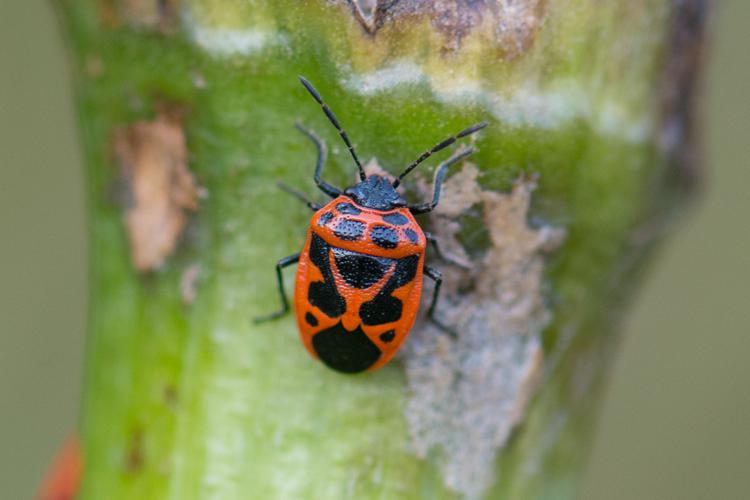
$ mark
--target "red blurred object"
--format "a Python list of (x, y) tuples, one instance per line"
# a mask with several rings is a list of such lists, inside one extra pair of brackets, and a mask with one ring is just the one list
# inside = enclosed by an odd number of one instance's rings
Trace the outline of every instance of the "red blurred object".
[(73, 500), (77, 495), (81, 480), (83, 465), (81, 450), (77, 438), (73, 435), (67, 438), (54, 460), (44, 480), (37, 496), (37, 500)]

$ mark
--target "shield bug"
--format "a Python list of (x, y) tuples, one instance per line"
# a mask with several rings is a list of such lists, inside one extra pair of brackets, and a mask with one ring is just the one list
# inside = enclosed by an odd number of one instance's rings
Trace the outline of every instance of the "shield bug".
[(276, 268), (281, 307), (277, 312), (257, 319), (256, 322), (275, 319), (285, 314), (289, 307), (283, 284), (282, 269), (298, 262), (295, 290), (296, 317), (302, 341), (308, 352), (333, 369), (347, 374), (380, 368), (392, 358), (408, 336), (418, 312), (422, 290), (423, 274), (436, 282), (427, 316), (442, 329), (450, 330), (434, 317), (442, 280), (440, 271), (424, 263), (427, 242), (442, 257), (436, 240), (422, 230), (413, 216), (431, 212), (439, 202), (442, 184), (448, 168), (474, 152), (473, 148), (462, 149), (436, 168), (432, 201), (411, 205), (395, 191), (403, 178), (431, 155), (484, 128), (486, 123), (476, 124), (442, 141), (418, 157), (393, 181), (382, 175), (367, 175), (347, 135), (330, 109), (310, 82), (300, 76), (301, 83), (317, 102), (346, 145), (358, 169), (360, 182), (342, 191), (323, 180), (321, 175), (327, 156), (326, 145), (312, 132), (298, 123), (296, 127), (316, 145), (318, 154), (313, 178), (319, 189), (333, 200), (323, 206), (307, 200), (304, 195), (283, 185), (281, 187), (306, 203), (314, 212), (302, 252), (278, 260)]

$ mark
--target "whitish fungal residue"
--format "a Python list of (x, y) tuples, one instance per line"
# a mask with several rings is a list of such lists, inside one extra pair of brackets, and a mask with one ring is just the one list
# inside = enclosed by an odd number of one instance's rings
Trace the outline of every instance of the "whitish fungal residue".
[(213, 56), (224, 57), (255, 54), (260, 52), (268, 46), (283, 44), (285, 40), (283, 36), (264, 29), (254, 27), (234, 28), (206, 25), (197, 20), (187, 8), (183, 15), (183, 22), (197, 46)]
[(427, 76), (418, 65), (412, 62), (402, 60), (394, 62), (392, 65), (369, 73), (361, 74), (354, 74), (344, 81), (345, 85), (363, 95), (373, 95), (390, 89), (400, 85), (414, 85), (427, 81)]
[(483, 89), (481, 82), (457, 75), (446, 79), (434, 79), (418, 64), (402, 59), (383, 68), (360, 74), (352, 73), (342, 78), (343, 86), (362, 95), (372, 95), (390, 91), (401, 86), (428, 85), (436, 99), (444, 103), (459, 106), (474, 105), (486, 109), (496, 118), (505, 124), (514, 127), (531, 127), (543, 129), (555, 129), (579, 119), (586, 120), (601, 134), (620, 138), (630, 142), (643, 142), (651, 137), (653, 126), (651, 119), (635, 117), (617, 101), (597, 99), (580, 84), (572, 80), (563, 80), (548, 84), (543, 90), (531, 82), (511, 89), (503, 95)]
[(523, 418), (542, 371), (543, 354), (540, 335), (552, 317), (543, 300), (543, 255), (560, 245), (564, 236), (563, 230), (547, 226), (532, 228), (527, 222), (530, 199), (536, 186), (535, 179), (518, 179), (510, 193), (502, 194), (482, 190), (476, 181), (479, 172), (471, 164), (446, 182), (444, 199), (437, 211), (431, 229), (452, 253), (466, 254), (457, 237), (460, 226), (456, 219), (473, 207), (481, 206), (484, 226), (488, 233), (490, 244), (471, 272), (442, 265), (445, 277), (444, 294), (439, 311), (442, 321), (455, 327), (458, 334), (454, 339), (425, 321), (417, 325), (404, 351), (409, 390), (406, 414), (416, 453), (423, 457), (435, 451), (445, 485), (469, 498), (478, 498), (495, 480), (495, 458), (508, 439), (512, 430)]

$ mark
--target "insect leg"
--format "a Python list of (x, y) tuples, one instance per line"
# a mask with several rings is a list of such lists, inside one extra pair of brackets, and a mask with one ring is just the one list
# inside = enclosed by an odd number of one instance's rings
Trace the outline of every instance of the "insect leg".
[(318, 203), (310, 201), (302, 192), (291, 187), (284, 183), (279, 181), (277, 185), (280, 189), (293, 196), (304, 203), (314, 212), (323, 207)]
[(325, 143), (314, 133), (310, 130), (304, 127), (300, 122), (295, 123), (295, 127), (311, 140), (316, 146), (318, 153), (317, 161), (314, 173), (314, 180), (319, 189), (332, 198), (339, 196), (341, 194), (341, 190), (333, 186), (321, 179), (321, 173), (327, 158), (327, 148)]
[(432, 279), (435, 283), (432, 300), (427, 313), (428, 319), (441, 330), (454, 338), (458, 336), (456, 332), (434, 316), (435, 309), (439, 298), (440, 289), (442, 284), (442, 274), (439, 270), (426, 265), (425, 264), (424, 271), (426, 276)]
[(289, 307), (284, 288), (282, 269), (296, 263), (299, 261), (300, 253), (296, 253), (278, 261), (276, 265), (276, 269), (278, 289), (281, 301), (281, 309), (273, 313), (263, 316), (255, 318), (254, 320), (255, 324), (276, 319), (284, 315), (288, 311)]
[(416, 215), (430, 212), (436, 207), (439, 202), (442, 185), (448, 168), (452, 165), (464, 159), (476, 151), (474, 148), (469, 148), (459, 151), (438, 166), (434, 180), (434, 187), (433, 198), (431, 202), (414, 205), (408, 207), (411, 213)]
[(428, 242), (430, 243), (438, 258), (448, 263), (467, 270), (471, 269), (471, 265), (464, 261), (460, 259), (450, 255), (444, 253), (441, 248), (438, 240), (435, 236), (428, 232), (423, 232)]

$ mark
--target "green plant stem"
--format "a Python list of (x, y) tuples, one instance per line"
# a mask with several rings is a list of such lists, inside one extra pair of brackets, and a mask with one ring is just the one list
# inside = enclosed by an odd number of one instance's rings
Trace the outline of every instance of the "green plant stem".
[[(483, 191), (508, 192), (519, 176), (539, 176), (528, 218), (530, 226), (545, 224), (565, 231), (565, 242), (544, 260), (544, 300), (551, 319), (541, 333), (544, 361), (539, 389), (508, 442), (497, 448), (496, 477), (484, 494), (492, 498), (572, 498), (585, 460), (595, 411), (616, 335), (615, 324), (634, 276), (665, 222), (683, 200), (679, 172), (661, 141), (667, 62), (681, 49), (672, 47), (675, 13), (692, 3), (663, 0), (551, 0), (535, 3), (542, 23), (511, 43), (506, 36), (494, 40), (483, 24), (460, 40), (459, 49), (424, 16), (387, 17), (374, 36), (365, 32), (344, 2), (189, 0), (158, 20), (131, 10), (148, 2), (59, 0), (58, 5), (71, 54), (87, 176), (91, 258), (90, 307), (86, 385), (81, 427), (87, 465), (81, 498), (201, 499), (288, 498), (450, 498), (476, 495), (447, 486), (436, 448), (423, 458), (414, 453), (407, 417), (408, 379), (401, 359), (370, 375), (342, 376), (311, 360), (299, 342), (293, 318), (255, 327), (250, 319), (277, 308), (273, 267), (277, 259), (300, 250), (310, 211), (275, 188), (280, 179), (320, 200), (311, 181), (315, 150), (292, 126), (298, 119), (322, 134), (332, 151), (325, 178), (336, 185), (350, 185), (355, 173), (347, 151), (296, 78), (300, 73), (313, 82), (333, 108), (365, 160), (376, 156), (381, 165), (397, 173), (426, 147), (472, 123), (488, 119), (474, 158)], [(118, 191), (116, 132), (137, 122), (152, 122), (165, 104), (180, 110), (190, 170), (206, 193), (165, 263), (146, 273), (135, 270)], [(194, 301), (186, 301), (180, 288), (190, 267), (198, 269)]]

